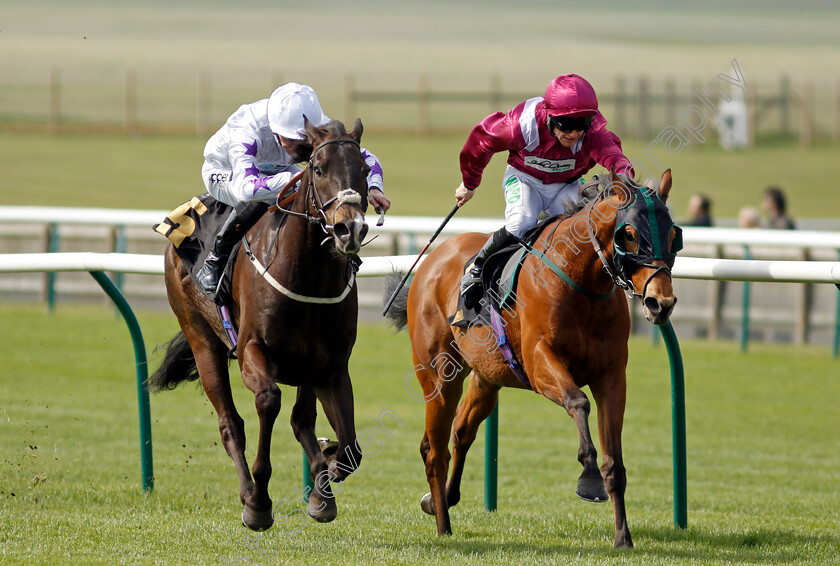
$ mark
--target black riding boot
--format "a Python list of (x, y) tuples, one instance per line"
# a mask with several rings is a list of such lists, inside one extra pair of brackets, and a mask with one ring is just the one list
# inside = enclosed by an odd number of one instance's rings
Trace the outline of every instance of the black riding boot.
[(269, 205), (261, 202), (239, 203), (230, 213), (216, 237), (213, 248), (207, 255), (203, 265), (196, 275), (197, 280), (206, 293), (216, 294), (221, 276), (221, 271), (226, 264), (232, 249), (256, 223), (266, 211)]
[(493, 233), (475, 257), (473, 265), (470, 269), (462, 278), (460, 284), (460, 291), (462, 295), (468, 293), (474, 296), (472, 289), (477, 291), (482, 285), (482, 280), (481, 276), (484, 263), (492, 254), (514, 243), (519, 240), (503, 227), (494, 233)]

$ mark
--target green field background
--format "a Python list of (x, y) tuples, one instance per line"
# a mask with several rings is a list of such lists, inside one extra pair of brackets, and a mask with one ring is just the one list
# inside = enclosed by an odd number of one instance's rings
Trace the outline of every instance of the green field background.
[[(722, 153), (709, 124), (705, 143), (694, 142), (662, 164), (675, 170), (674, 214), (682, 216), (690, 193), (702, 192), (712, 197), (715, 217), (734, 219), (740, 206), (756, 206), (763, 188), (776, 183), (789, 193), (791, 213), (798, 218), (836, 218), (840, 213), (830, 181), (840, 175), (836, 139), (840, 134), (840, 41), (840, 6), (835, 2), (668, 1), (563, 3), (550, 0), (483, 0), (387, 2), (380, 0), (305, 2), (250, 0), (244, 2), (83, 0), (77, 2), (4, 0), (0, 10), (0, 205), (54, 205), (170, 209), (203, 189), (199, 176), (203, 141), (240, 104), (263, 98), (280, 82), (292, 80), (315, 86), (329, 115), (349, 122), (359, 115), (370, 128), (364, 143), (383, 160), (394, 214), (445, 215), (459, 180), (457, 155), (471, 126), (491, 110), (505, 110), (513, 101), (491, 109), (488, 104), (432, 105), (430, 120), (453, 133), (433, 137), (384, 133), (390, 127), (413, 130), (417, 104), (363, 103), (348, 109), (344, 99), (349, 76), (360, 89), (415, 91), (422, 76), (433, 91), (486, 92), (494, 75), (504, 92), (536, 97), (552, 77), (568, 71), (583, 74), (602, 92), (612, 92), (619, 75), (632, 82), (646, 76), (657, 89), (667, 80), (674, 81), (677, 96), (688, 97), (690, 84), (701, 87), (717, 82), (720, 74), (733, 76), (732, 61), (736, 59), (753, 95), (775, 95), (782, 77), (789, 79), (795, 101), (806, 84), (814, 85), (814, 126), (821, 137), (815, 148), (799, 147), (795, 107), (789, 135), (763, 134), (756, 150)], [(60, 76), (61, 116), (76, 124), (122, 123), (127, 72), (133, 73), (137, 87), (137, 121), (158, 124), (196, 124), (198, 77), (205, 76), (211, 92), (205, 134), (100, 136), (79, 134), (44, 136), (50, 99), (49, 80), (54, 71)], [(477, 216), (501, 216), (502, 202), (499, 187), (505, 157), (497, 155), (487, 172), (481, 193), (461, 214)], [(623, 135), (626, 155), (640, 160), (660, 126), (641, 139), (630, 128)], [(763, 123), (773, 124), (782, 119), (776, 109), (761, 110)], [(35, 125), (22, 134), (15, 124)], [(606, 104), (604, 111), (610, 121), (615, 110)]]
[[(146, 136), (135, 139), (118, 136), (21, 134), (0, 133), (0, 171), (0, 205), (75, 206), (169, 210), (204, 190), (200, 175), (204, 141), (190, 136)], [(840, 178), (840, 161), (837, 146), (827, 145), (804, 150), (795, 144), (767, 144), (750, 151), (731, 153), (712, 146), (688, 147), (665, 165), (672, 168), (675, 183), (670, 202), (675, 218), (684, 218), (689, 195), (699, 191), (712, 197), (714, 216), (734, 219), (741, 206), (757, 206), (764, 188), (775, 183), (788, 192), (789, 210), (795, 218), (840, 218), (840, 204), (832, 178)], [(443, 136), (364, 134), (363, 143), (381, 159), (385, 172), (385, 188), (393, 203), (391, 214), (443, 217), (454, 204), (454, 190), (460, 181), (458, 155), (466, 134)], [(500, 184), (506, 156), (499, 154), (492, 159), (476, 197), (460, 212), (459, 216), (502, 217), (504, 208)], [(626, 154), (640, 156), (647, 145), (631, 140), (624, 142)]]

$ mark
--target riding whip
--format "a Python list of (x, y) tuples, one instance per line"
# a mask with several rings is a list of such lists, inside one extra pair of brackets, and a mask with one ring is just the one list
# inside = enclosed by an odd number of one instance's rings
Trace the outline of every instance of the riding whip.
[(407, 280), (418, 263), (431, 244), (436, 238), (449, 221), (460, 208), (457, 204), (448, 214), (416, 259), (403, 278), (393, 292), (386, 305), (381, 316), (386, 316), (389, 309), (390, 308), (399, 292), (405, 284)]

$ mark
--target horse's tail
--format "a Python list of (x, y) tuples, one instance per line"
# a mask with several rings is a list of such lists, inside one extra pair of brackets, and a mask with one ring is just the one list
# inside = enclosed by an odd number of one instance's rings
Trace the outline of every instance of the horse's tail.
[(169, 342), (156, 348), (165, 350), (165, 356), (160, 366), (148, 380), (149, 388), (155, 392), (173, 389), (183, 382), (196, 380), (199, 376), (193, 352), (183, 332), (179, 331)]
[[(407, 311), (407, 301), (410, 284), (410, 281), (402, 287), (385, 316), (398, 332), (406, 327), (408, 322)], [(384, 294), (384, 301), (387, 302), (405, 275), (396, 271), (386, 279)]]

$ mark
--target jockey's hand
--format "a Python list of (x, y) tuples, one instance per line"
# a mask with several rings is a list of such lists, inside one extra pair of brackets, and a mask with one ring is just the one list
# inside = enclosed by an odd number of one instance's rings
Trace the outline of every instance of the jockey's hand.
[(373, 207), (379, 213), (381, 208), (383, 212), (387, 212), (391, 206), (391, 202), (378, 187), (373, 187), (369, 190), (368, 197), (369, 202)]
[(462, 182), (456, 190), (455, 192), (455, 196), (457, 204), (460, 208), (474, 196), (475, 189), (468, 189)]

